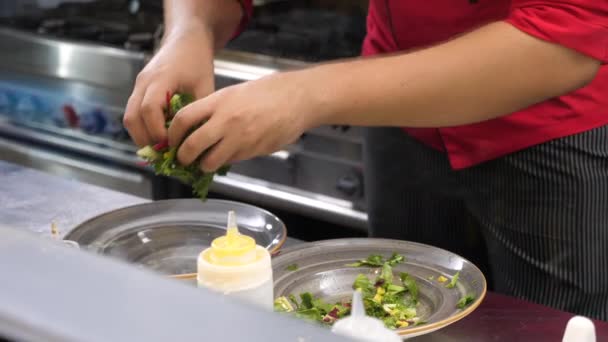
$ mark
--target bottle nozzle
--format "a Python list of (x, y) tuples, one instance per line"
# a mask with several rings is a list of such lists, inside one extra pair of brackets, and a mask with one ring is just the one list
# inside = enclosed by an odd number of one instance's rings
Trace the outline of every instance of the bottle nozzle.
[(236, 221), (236, 213), (233, 211), (229, 211), (228, 216), (227, 226), (226, 241), (229, 246), (233, 246), (238, 243), (238, 240), (240, 235)]
[(236, 214), (233, 210), (228, 212), (227, 228), (226, 235), (218, 238), (213, 241), (211, 245), (212, 252), (211, 255), (212, 262), (220, 264), (243, 264), (255, 259), (255, 252), (256, 244), (254, 239), (248, 236), (239, 233), (237, 223)]
[(366, 314), (364, 306), (362, 299), (362, 295), (360, 290), (358, 289), (353, 293), (353, 297), (351, 305), (351, 316), (354, 317), (358, 317), (365, 316)]

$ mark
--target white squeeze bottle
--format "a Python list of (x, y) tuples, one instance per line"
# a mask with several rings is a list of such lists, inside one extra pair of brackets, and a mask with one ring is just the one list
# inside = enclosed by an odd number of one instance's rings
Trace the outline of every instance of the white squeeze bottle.
[(356, 341), (365, 342), (402, 342), (402, 338), (395, 332), (385, 327), (384, 323), (380, 320), (366, 315), (361, 293), (360, 291), (356, 290), (353, 295), (351, 311), (351, 315), (336, 321), (332, 328), (332, 332), (336, 334), (351, 338)]
[(273, 283), (270, 253), (264, 247), (257, 245), (254, 239), (239, 233), (236, 222), (236, 215), (234, 211), (229, 211), (228, 216), (227, 235), (215, 239), (209, 247), (200, 253), (197, 263), (197, 282), (199, 287), (204, 287), (242, 300), (269, 310), (273, 310)]

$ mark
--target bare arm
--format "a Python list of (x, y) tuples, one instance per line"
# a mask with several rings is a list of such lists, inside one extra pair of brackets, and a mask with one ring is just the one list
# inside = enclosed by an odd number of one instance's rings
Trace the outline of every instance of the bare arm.
[(180, 91), (192, 93), (199, 99), (213, 92), (215, 87), (214, 82), (213, 57), (216, 50), (224, 46), (234, 33), (243, 15), (241, 6), (237, 0), (164, 0), (166, 30), (160, 49), (138, 76), (132, 93), (127, 105), (123, 122), (136, 144), (142, 146), (167, 139), (163, 109), (167, 92), (172, 93)]
[[(538, 39), (521, 31), (506, 23), (497, 22), (445, 43), (419, 51), (389, 56), (331, 63), (297, 71), (276, 74), (223, 89), (182, 109), (174, 119), (169, 130), (169, 142), (174, 146), (183, 140), (178, 153), (179, 161), (187, 165), (206, 150), (201, 166), (205, 170), (215, 170), (227, 162), (242, 160), (270, 153), (294, 141), (305, 130), (324, 124), (344, 124), (372, 126), (441, 127), (474, 123), (502, 116), (582, 87), (592, 81), (600, 66), (599, 61), (566, 47)], [(208, 121), (186, 138), (186, 134), (195, 124)]]
[(215, 49), (221, 48), (228, 42), (238, 25), (243, 15), (241, 6), (238, 0), (164, 0), (166, 36), (173, 34), (180, 33), (194, 26), (199, 26), (206, 30), (209, 34), (209, 38)]
[(600, 66), (600, 62), (570, 49), (532, 37), (505, 23), (494, 23), (447, 43), (413, 53), (333, 64), (322, 65), (309, 70), (295, 72), (294, 76), (315, 105), (310, 112), (311, 120), (307, 126), (315, 126), (323, 124), (343, 124), (379, 126), (439, 127), (473, 123), (508, 114), (553, 97), (564, 94), (584, 86), (593, 79)]

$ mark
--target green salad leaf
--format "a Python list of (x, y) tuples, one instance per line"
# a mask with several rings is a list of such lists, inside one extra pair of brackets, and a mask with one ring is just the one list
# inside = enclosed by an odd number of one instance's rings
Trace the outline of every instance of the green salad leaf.
[[(194, 195), (201, 199), (202, 201), (206, 200), (210, 187), (216, 174), (220, 175), (224, 175), (230, 170), (230, 165), (225, 165), (215, 172), (207, 173), (203, 172), (200, 168), (200, 157), (189, 165), (181, 165), (177, 159), (177, 148), (169, 146), (167, 142), (162, 142), (155, 145), (146, 146), (137, 151), (137, 155), (154, 168), (156, 174), (175, 178), (182, 182), (191, 186)], [(167, 99), (167, 104), (164, 110), (166, 125), (168, 128), (175, 114), (184, 107), (195, 100), (194, 96), (187, 94), (176, 94)]]
[(451, 289), (455, 287), (459, 278), (459, 276), (460, 272), (457, 272), (452, 278), (449, 284), (446, 285), (446, 288), (450, 288)]
[(470, 295), (463, 296), (457, 303), (457, 308), (462, 309), (463, 309), (469, 305), (474, 302), (475, 298), (474, 296), (469, 294)]
[[(400, 273), (398, 277), (394, 277), (393, 266), (405, 260), (403, 256), (394, 253), (388, 260), (379, 255), (372, 255), (356, 263), (356, 267), (365, 266), (377, 268), (382, 268), (378, 275), (374, 279), (370, 279), (367, 274), (359, 274), (353, 283), (352, 288), (356, 291), (361, 291), (364, 305), (367, 315), (380, 319), (388, 328), (395, 329), (425, 323), (417, 316), (418, 296), (418, 288), (415, 279), (406, 273)], [(319, 298), (315, 298), (310, 292), (300, 293), (300, 302), (292, 295), (276, 298), (275, 305), (276, 311), (285, 312), (290, 312), (298, 317), (324, 324), (331, 324), (338, 319), (345, 317), (350, 314), (351, 301), (336, 303), (329, 303)], [(284, 310), (286, 301), (290, 302), (292, 310), (288, 311)]]
[(419, 293), (417, 284), (414, 278), (409, 275), (409, 274), (405, 273), (401, 273), (400, 278), (402, 282), (409, 292), (410, 295), (413, 301), (416, 302), (418, 301)]
[(379, 255), (373, 254), (369, 256), (365, 259), (363, 259), (351, 264), (347, 264), (346, 266), (351, 267), (381, 267), (385, 264), (388, 264), (390, 266), (394, 266), (406, 260), (403, 256), (396, 253), (393, 253), (389, 259), (385, 261), (383, 256)]

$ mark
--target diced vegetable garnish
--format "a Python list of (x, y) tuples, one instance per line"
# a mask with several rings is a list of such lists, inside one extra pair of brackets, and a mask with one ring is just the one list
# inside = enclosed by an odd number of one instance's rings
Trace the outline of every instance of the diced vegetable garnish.
[(291, 264), (286, 267), (286, 270), (291, 271), (296, 271), (298, 269), (298, 265), (296, 264)]
[[(353, 284), (353, 290), (361, 291), (365, 308), (367, 314), (383, 321), (386, 326), (392, 329), (402, 328), (419, 324), (420, 320), (417, 316), (418, 294), (418, 288), (414, 278), (405, 273), (401, 273), (398, 278), (394, 276), (392, 266), (404, 261), (403, 255), (394, 254), (387, 260), (378, 255), (371, 255), (367, 258), (356, 263), (356, 267), (383, 267), (380, 273), (373, 281), (364, 274), (359, 274)], [(282, 312), (293, 312), (296, 317), (311, 320), (326, 325), (330, 325), (337, 320), (350, 314), (351, 302), (329, 304), (309, 293), (301, 293), (299, 303), (295, 296), (280, 297), (275, 300), (275, 308)], [(289, 301), (294, 311), (285, 311), (283, 301)]]
[(438, 282), (443, 283), (447, 282), (448, 280), (449, 279), (445, 277), (441, 275), (441, 277), (440, 275), (437, 279)]

